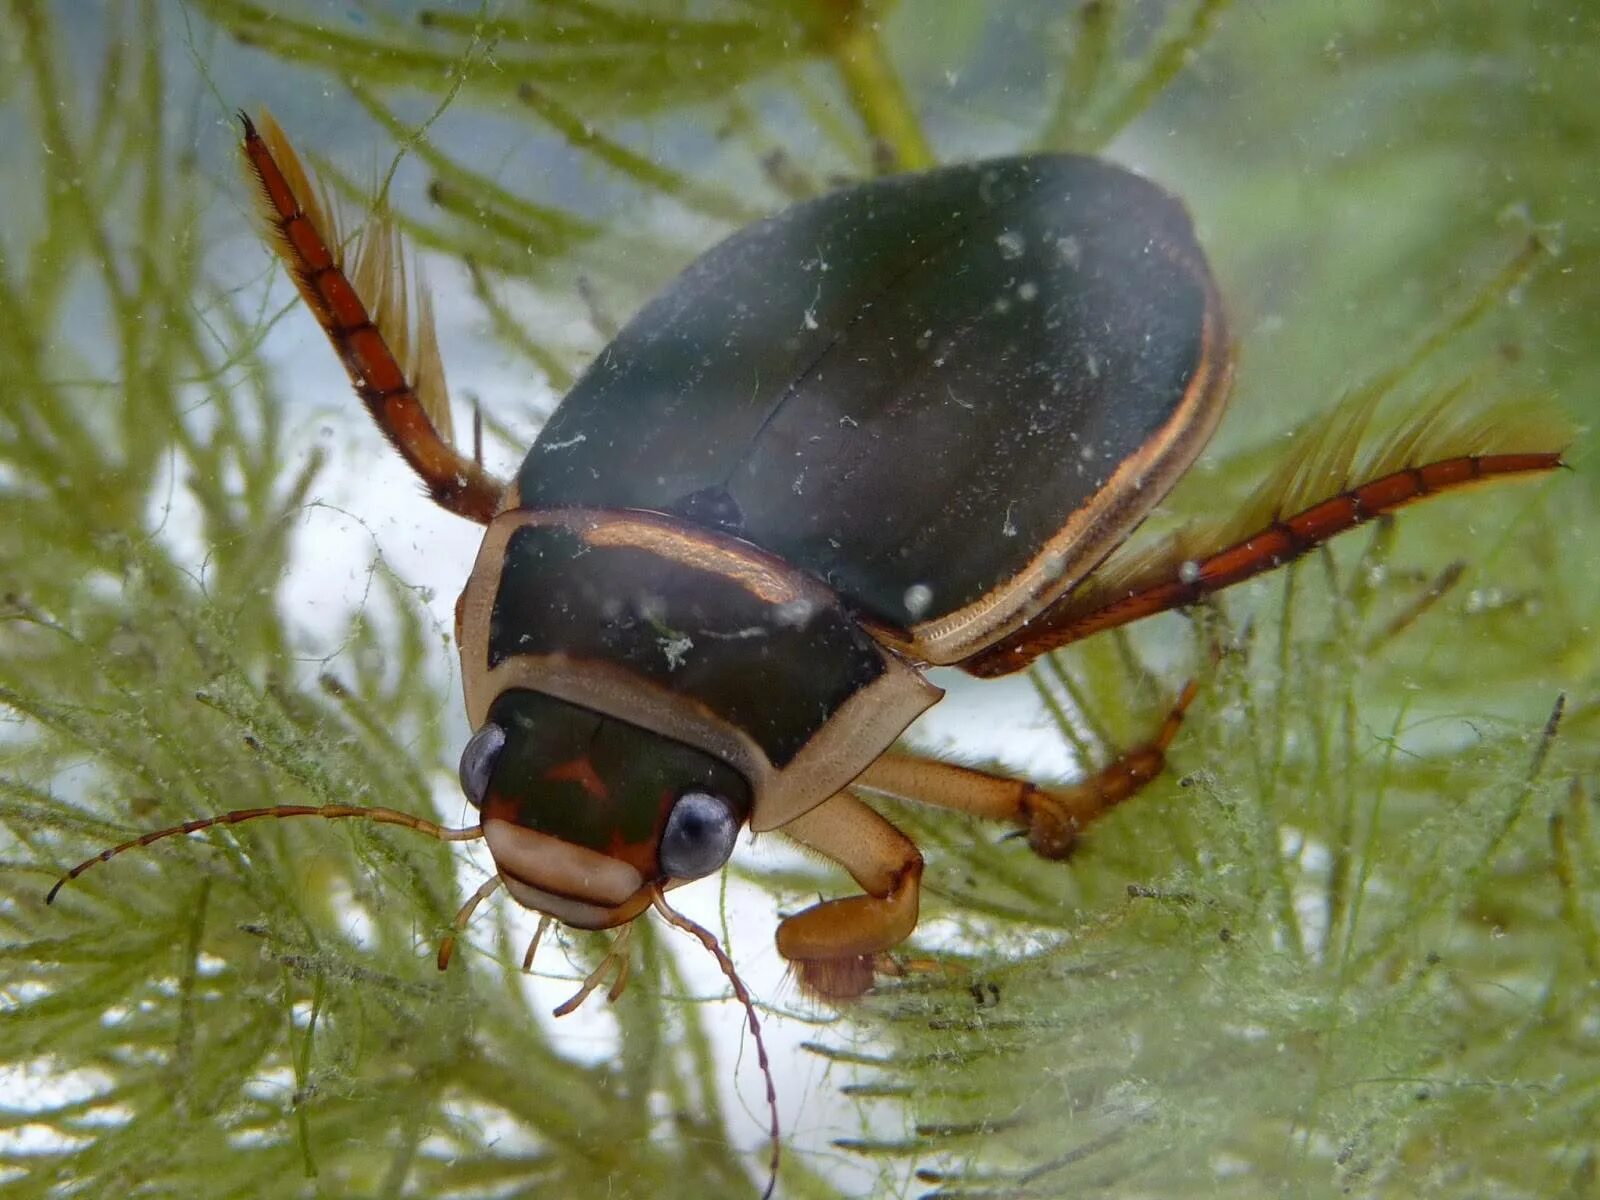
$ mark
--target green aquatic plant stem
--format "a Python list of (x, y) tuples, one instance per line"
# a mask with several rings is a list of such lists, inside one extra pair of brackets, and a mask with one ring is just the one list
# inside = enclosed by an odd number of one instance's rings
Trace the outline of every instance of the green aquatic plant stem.
[(1177, 30), (1158, 44), (1137, 66), (1132, 80), (1110, 104), (1108, 111), (1094, 120), (1091, 133), (1080, 148), (1088, 150), (1097, 150), (1108, 144), (1149, 108), (1152, 103), (1190, 66), (1191, 60), (1211, 38), (1221, 17), (1231, 5), (1231, 0), (1196, 0), (1187, 21)]
[(1584, 786), (1575, 779), (1569, 786), (1568, 811), (1552, 813), (1549, 820), (1551, 846), (1561, 891), (1563, 917), (1579, 935), (1582, 951), (1579, 961), (1590, 977), (1600, 977), (1600, 923), (1596, 920), (1595, 880), (1587, 878), (1584, 864), (1595, 860), (1589, 800)]
[(817, 36), (830, 52), (846, 91), (871, 140), (884, 148), (895, 170), (918, 170), (937, 162), (899, 75), (886, 54), (876, 13), (856, 0), (830, 0), (819, 6)]
[(1070, 53), (1062, 74), (1059, 92), (1049, 118), (1040, 131), (1038, 141), (1041, 146), (1059, 150), (1072, 150), (1086, 144), (1085, 130), (1113, 55), (1113, 36), (1117, 25), (1120, 0), (1083, 0), (1076, 12), (1071, 35)]
[(532, 83), (524, 83), (517, 88), (517, 99), (541, 120), (562, 136), (570, 146), (591, 156), (649, 192), (677, 200), (687, 208), (735, 225), (747, 224), (765, 214), (721, 190), (704, 184), (666, 167), (606, 136), (572, 110)]

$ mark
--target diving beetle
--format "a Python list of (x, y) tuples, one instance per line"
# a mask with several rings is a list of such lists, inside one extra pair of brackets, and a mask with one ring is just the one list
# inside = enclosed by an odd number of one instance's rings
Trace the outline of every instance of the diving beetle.
[(1039, 854), (1064, 858), (1086, 825), (1158, 774), (1194, 687), (1186, 688), (1158, 735), (1077, 786), (1048, 788), (893, 749), (905, 728), (943, 695), (923, 670), (950, 665), (980, 676), (1003, 674), (1090, 633), (1184, 604), (1286, 562), (1340, 532), (1409, 502), (1478, 479), (1555, 468), (1559, 451), (1467, 452), (1391, 470), (1270, 520), (1254, 535), (1154, 564), (1109, 597), (1086, 586), (1194, 461), (1219, 421), (1230, 391), (1231, 347), (1217, 288), (1183, 205), (1147, 179), (1096, 158), (1064, 154), (1005, 157), (874, 179), (810, 200), (737, 232), (699, 257), (623, 328), (569, 391), (508, 483), (455, 446), (426, 293), (409, 300), (399, 241), (381, 222), (352, 251), (276, 123), (243, 117), (243, 154), (273, 242), (375, 421), (441, 506), (487, 528), (455, 613), (470, 734), (459, 780), (482, 825), (453, 831), (393, 810), (304, 808), (228, 814), (141, 839), (264, 815), (364, 816), (455, 839), (483, 837), (498, 871), (457, 919), (498, 885), (543, 916), (589, 930), (624, 926), (652, 906), (714, 947), (712, 938), (665, 905), (664, 891), (721, 869), (742, 829), (780, 832), (847, 869), (865, 894), (822, 902), (781, 922), (776, 945), (806, 989), (834, 1000), (859, 996), (917, 923), (921, 854), (857, 793), (914, 800), (1018, 825)]

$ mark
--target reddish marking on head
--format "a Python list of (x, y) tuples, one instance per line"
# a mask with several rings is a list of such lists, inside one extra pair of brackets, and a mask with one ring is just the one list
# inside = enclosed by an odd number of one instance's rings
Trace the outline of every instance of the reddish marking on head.
[(575, 782), (594, 799), (604, 801), (609, 799), (609, 790), (586, 756), (580, 756), (552, 768), (543, 776), (548, 780), (556, 782)]
[(647, 879), (659, 876), (659, 844), (665, 824), (675, 800), (674, 792), (663, 789), (658, 800), (658, 814), (656, 822), (647, 839), (639, 842), (624, 841), (620, 834), (614, 831), (604, 850), (606, 854), (632, 866)]

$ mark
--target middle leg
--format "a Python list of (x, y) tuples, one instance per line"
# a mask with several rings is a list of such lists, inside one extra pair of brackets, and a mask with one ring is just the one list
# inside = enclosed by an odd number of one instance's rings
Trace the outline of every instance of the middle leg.
[(1083, 829), (1153, 781), (1165, 769), (1165, 754), (1198, 690), (1195, 681), (1187, 683), (1156, 735), (1078, 783), (1051, 788), (907, 752), (886, 753), (853, 782), (854, 788), (1022, 826), (1034, 851), (1047, 859), (1062, 859), (1071, 854)]

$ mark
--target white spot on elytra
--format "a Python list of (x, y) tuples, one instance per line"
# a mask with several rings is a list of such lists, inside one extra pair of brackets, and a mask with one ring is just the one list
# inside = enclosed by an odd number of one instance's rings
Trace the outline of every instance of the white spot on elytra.
[(932, 590), (927, 584), (917, 583), (907, 588), (903, 597), (903, 603), (909, 615), (914, 619), (920, 618), (928, 609), (931, 604), (933, 596)]
[(813, 331), (819, 328), (816, 312), (817, 306), (820, 302), (821, 296), (821, 288), (819, 283), (812, 301), (803, 315), (802, 320), (805, 330)]
[(815, 612), (815, 603), (804, 598), (796, 598), (779, 605), (774, 609), (774, 621), (779, 627), (799, 629), (809, 624)]
[(1020, 258), (1026, 249), (1026, 241), (1022, 234), (1013, 230), (1008, 230), (998, 235), (995, 240), (1002, 257), (1009, 261)]
[(670, 670), (677, 670), (685, 664), (688, 651), (693, 648), (693, 641), (686, 635), (679, 634), (671, 637), (664, 637), (658, 640), (658, 645), (665, 657)]

